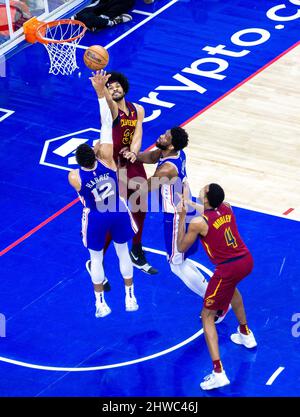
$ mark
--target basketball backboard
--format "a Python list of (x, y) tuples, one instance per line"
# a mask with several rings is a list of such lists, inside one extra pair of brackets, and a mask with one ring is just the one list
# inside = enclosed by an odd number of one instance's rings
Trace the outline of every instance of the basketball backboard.
[(19, 43), (24, 40), (23, 26), (24, 22), (35, 16), (40, 20), (47, 22), (65, 17), (70, 17), (85, 6), (91, 3), (91, 0), (0, 0), (0, 55), (3, 55), (12, 49)]

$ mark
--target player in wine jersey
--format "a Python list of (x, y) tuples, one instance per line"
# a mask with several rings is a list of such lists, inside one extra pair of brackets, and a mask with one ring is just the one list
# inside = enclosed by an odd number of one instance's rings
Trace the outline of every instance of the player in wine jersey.
[(204, 277), (192, 262), (188, 259), (189, 253), (181, 252), (177, 250), (177, 239), (179, 216), (176, 210), (176, 206), (179, 200), (176, 193), (182, 193), (184, 188), (188, 188), (186, 172), (186, 157), (183, 149), (188, 145), (188, 134), (182, 127), (173, 127), (160, 136), (156, 143), (157, 150), (144, 152), (138, 154), (138, 160), (144, 163), (154, 164), (157, 163), (156, 171), (152, 177), (148, 179), (149, 191), (159, 187), (161, 192), (163, 206), (164, 220), (164, 235), (168, 261), (172, 272), (178, 276), (185, 284), (189, 288), (198, 295), (203, 297), (206, 291), (207, 283)]
[(120, 196), (115, 162), (113, 158), (112, 123), (111, 113), (104, 95), (105, 85), (109, 77), (103, 70), (90, 78), (99, 100), (101, 120), (101, 135), (100, 140), (93, 149), (87, 144), (80, 145), (76, 151), (76, 160), (80, 168), (69, 172), (69, 183), (77, 192), (84, 207), (82, 217), (82, 236), (84, 246), (89, 250), (91, 262), (90, 269), (96, 300), (96, 317), (104, 317), (112, 312), (105, 300), (103, 284), (105, 277), (103, 266), (103, 250), (105, 242), (105, 237), (108, 231), (111, 235), (119, 261), (120, 271), (124, 279), (125, 287), (125, 305), (126, 311), (134, 311), (139, 308), (134, 294), (133, 277), (133, 268), (128, 249), (127, 243), (133, 236), (137, 229), (131, 214), (124, 199)]
[(248, 327), (242, 296), (237, 288), (238, 283), (253, 270), (253, 260), (252, 255), (240, 236), (233, 211), (229, 204), (224, 201), (225, 195), (224, 191), (220, 185), (212, 183), (201, 189), (199, 198), (203, 202), (204, 208), (202, 216), (194, 218), (190, 224), (187, 233), (185, 228), (186, 206), (186, 200), (179, 205), (179, 228), (177, 242), (178, 249), (185, 252), (199, 237), (205, 251), (215, 266), (215, 271), (208, 284), (204, 298), (204, 304), (201, 314), (206, 341), (213, 364), (213, 370), (200, 385), (202, 389), (208, 390), (226, 385), (230, 383), (222, 366), (219, 350), (218, 337), (214, 321), (216, 311), (228, 309), (230, 303), (239, 323), (238, 332), (231, 335), (231, 339), (234, 343), (241, 344), (248, 348), (255, 348), (257, 344), (253, 334)]
[[(113, 129), (114, 159), (117, 165), (119, 172), (119, 182), (122, 194), (127, 201), (137, 188), (137, 184), (147, 180), (146, 172), (142, 163), (137, 161), (136, 157), (141, 148), (142, 134), (142, 124), (144, 117), (144, 108), (140, 105), (127, 101), (125, 97), (129, 89), (129, 84), (127, 78), (122, 74), (118, 72), (110, 72), (110, 77), (107, 84), (108, 93), (106, 96), (113, 118)], [(143, 250), (141, 240), (146, 212), (141, 209), (141, 202), (137, 201), (138, 208), (130, 207), (135, 221), (138, 227), (138, 232), (133, 238), (130, 254), (133, 265), (146, 273), (151, 274), (155, 274), (159, 272), (148, 263)], [(126, 158), (123, 156), (126, 151)]]

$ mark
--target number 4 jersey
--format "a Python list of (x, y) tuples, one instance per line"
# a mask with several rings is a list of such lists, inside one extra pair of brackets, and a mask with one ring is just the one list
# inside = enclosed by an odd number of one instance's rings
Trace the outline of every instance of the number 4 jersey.
[(200, 239), (203, 246), (211, 261), (216, 265), (228, 262), (235, 259), (243, 256), (249, 253), (249, 250), (241, 238), (238, 231), (234, 214), (231, 208), (226, 203), (222, 203), (217, 209), (208, 209), (204, 211), (203, 216), (209, 227), (208, 234)]

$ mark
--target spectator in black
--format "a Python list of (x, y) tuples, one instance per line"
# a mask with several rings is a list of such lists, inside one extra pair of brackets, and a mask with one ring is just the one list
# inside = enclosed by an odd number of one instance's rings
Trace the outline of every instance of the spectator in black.
[(125, 23), (132, 20), (132, 16), (126, 13), (134, 6), (135, 0), (94, 0), (90, 5), (85, 8), (75, 15), (75, 19), (81, 21), (86, 25), (88, 29), (94, 32), (102, 29), (107, 27), (111, 27), (121, 23)]

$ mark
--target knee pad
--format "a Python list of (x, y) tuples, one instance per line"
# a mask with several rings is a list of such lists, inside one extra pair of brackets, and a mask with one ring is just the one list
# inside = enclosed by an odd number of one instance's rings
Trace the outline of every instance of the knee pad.
[(97, 285), (102, 284), (105, 278), (105, 276), (103, 266), (103, 251), (97, 251), (89, 250), (90, 254), (91, 262), (91, 273), (90, 273), (93, 284)]
[(114, 242), (114, 246), (118, 257), (119, 259), (119, 263), (120, 271), (124, 279), (131, 279), (133, 276), (133, 266), (130, 257), (127, 243), (119, 244), (118, 244)]

